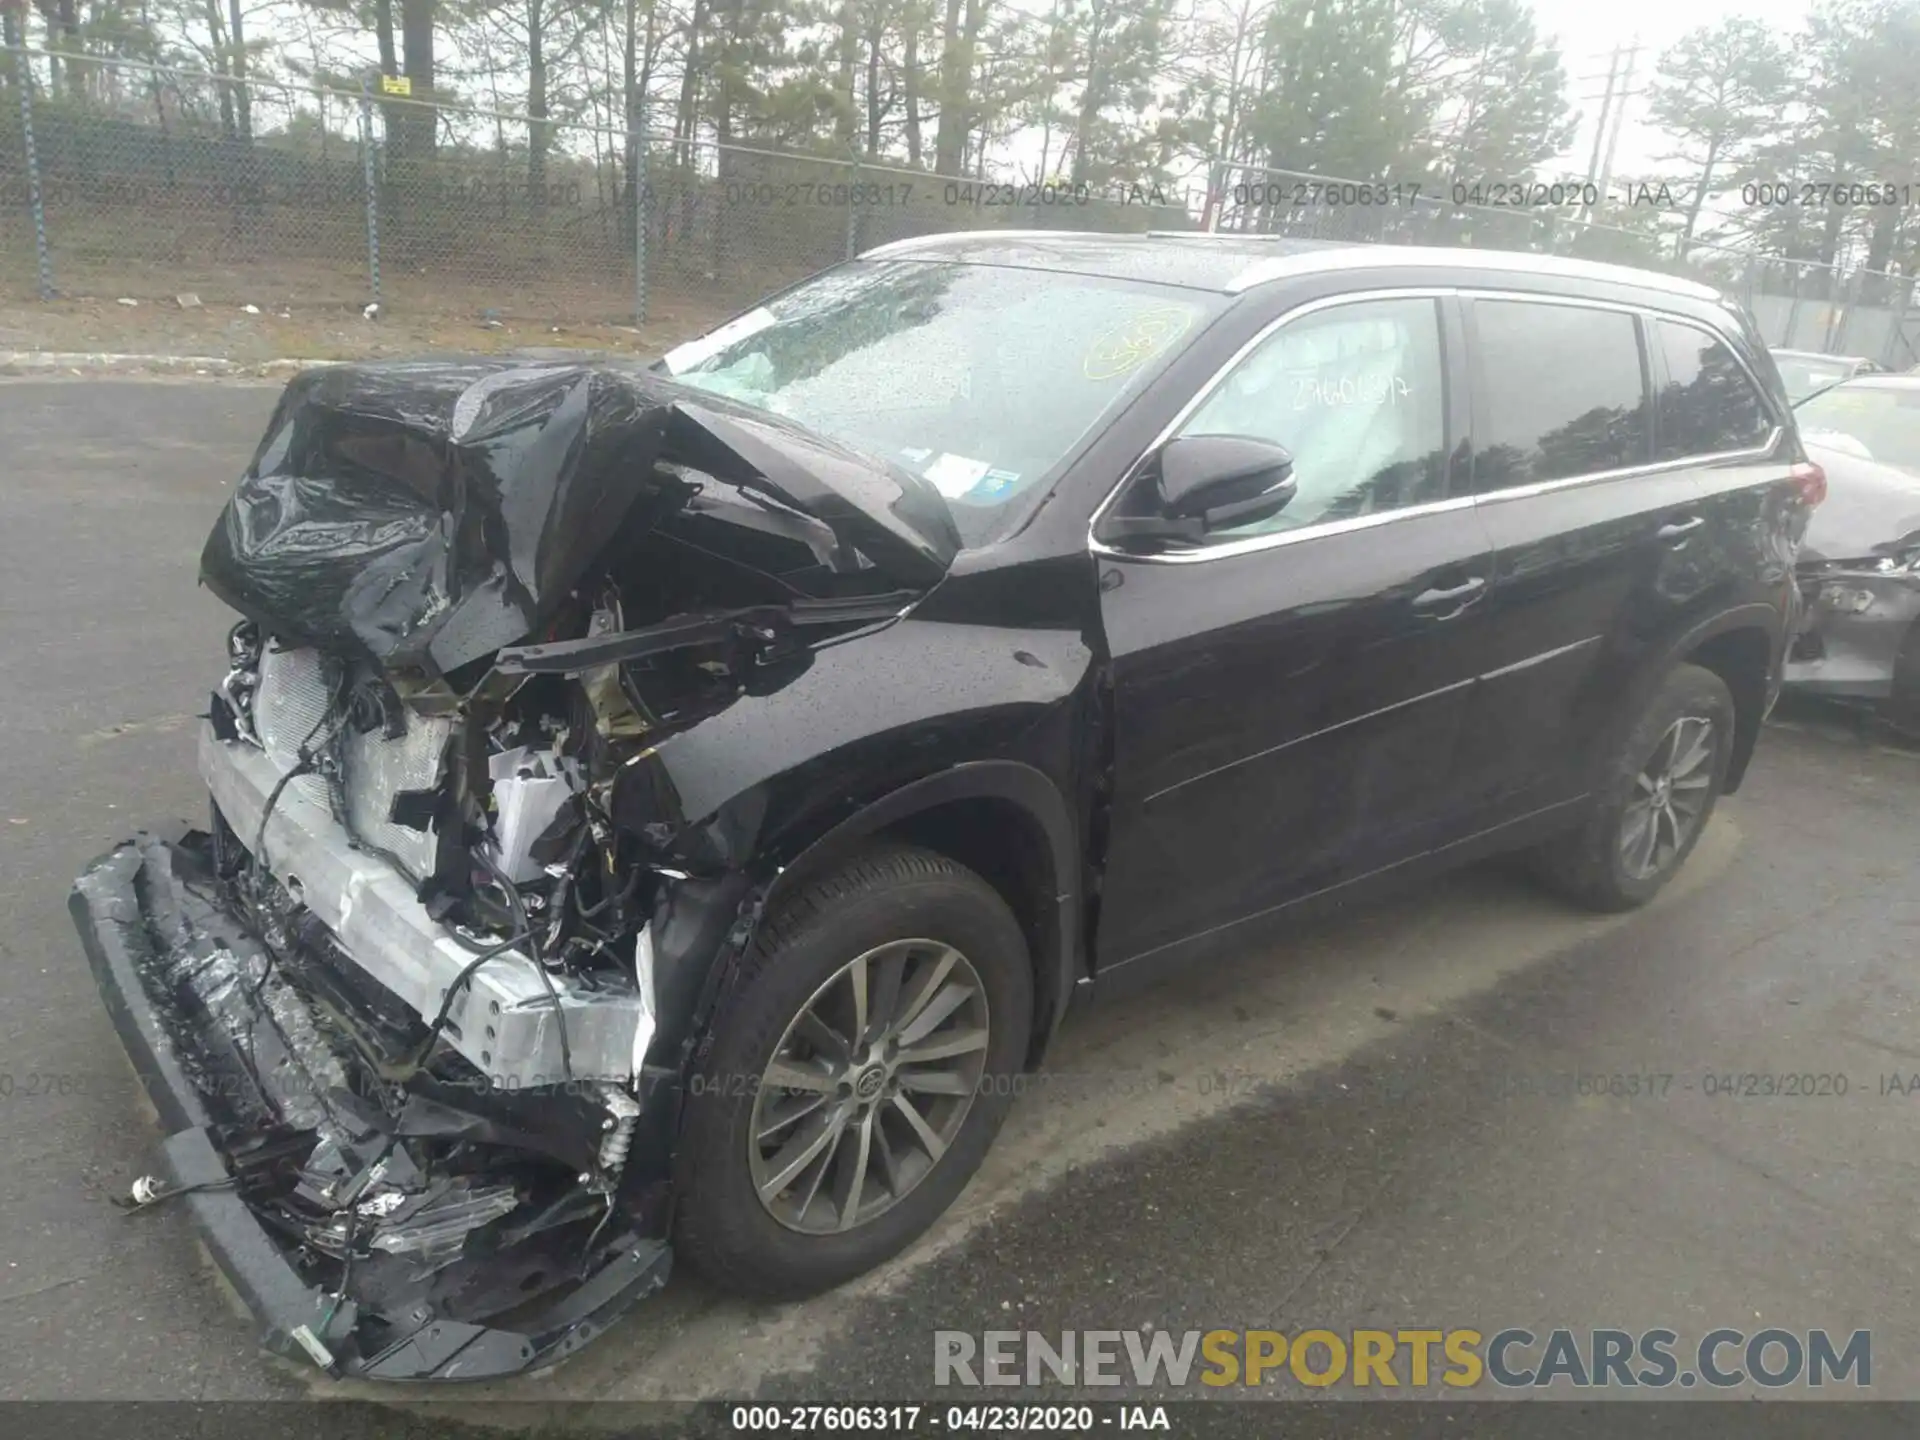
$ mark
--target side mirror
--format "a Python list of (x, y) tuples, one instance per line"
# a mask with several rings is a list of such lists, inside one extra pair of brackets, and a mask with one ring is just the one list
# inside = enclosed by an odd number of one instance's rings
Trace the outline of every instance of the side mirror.
[(1296, 494), (1292, 455), (1282, 447), (1253, 437), (1233, 435), (1193, 435), (1170, 439), (1146, 463), (1128, 508), (1137, 513), (1111, 516), (1102, 524), (1103, 537), (1113, 540), (1146, 539), (1201, 540), (1211, 531), (1247, 524), (1277, 514)]

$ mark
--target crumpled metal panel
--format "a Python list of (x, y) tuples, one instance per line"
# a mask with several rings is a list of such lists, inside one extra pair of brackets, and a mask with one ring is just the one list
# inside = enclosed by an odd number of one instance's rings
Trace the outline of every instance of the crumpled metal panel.
[[(214, 1261), (261, 1324), (261, 1343), (275, 1355), (322, 1364), (338, 1378), (467, 1381), (510, 1375), (567, 1357), (666, 1281), (672, 1254), (658, 1233), (663, 1208), (641, 1229), (624, 1209), (610, 1214), (598, 1247), (579, 1248), (579, 1226), (536, 1234), (521, 1243), (450, 1254), (451, 1230), (500, 1218), (510, 1207), (508, 1192), (459, 1175), (422, 1190), (410, 1145), (341, 1125), (341, 1098), (355, 1063), (331, 1016), (314, 1006), (283, 966), (270, 964), (256, 917), (216, 883), (211, 837), (194, 832), (172, 843), (144, 834), (94, 861), (76, 882), (69, 906), (113, 1022), (167, 1135), (150, 1179), (178, 1191)], [(356, 1239), (387, 1234), (374, 1256), (329, 1276), (314, 1264), (329, 1238), (309, 1221), (314, 1201), (338, 1218), (347, 1199), (305, 1198), (295, 1218), (289, 1202), (302, 1185), (358, 1176), (372, 1180), (358, 1195)], [(233, 1186), (237, 1153), (289, 1128), (318, 1131), (305, 1176), (283, 1183), (252, 1167), (255, 1185)], [(450, 1261), (463, 1269), (434, 1283), (472, 1308), (459, 1320), (424, 1302), (423, 1281), (397, 1273), (383, 1250), (397, 1252), (407, 1269)], [(253, 744), (215, 740), (270, 784), (273, 764)], [(488, 1128), (487, 1096), (475, 1093), (479, 1110), (446, 1112)], [(549, 1283), (528, 1294), (525, 1277), (541, 1271)], [(422, 1260), (419, 1240), (443, 1242)], [(448, 1215), (447, 1200), (465, 1205), (463, 1215)], [(356, 1131), (351, 1146), (337, 1144), (347, 1127)]]
[[(487, 359), (339, 365), (308, 370), (289, 383), (247, 474), (238, 482), (202, 553), (201, 579), (216, 595), (275, 635), (377, 664), (412, 691), (530, 635), (548, 622), (634, 509), (661, 514), (685, 504), (708, 482), (751, 491), (810, 515), (841, 551), (858, 553), (903, 584), (929, 586), (943, 576), (961, 542), (945, 502), (927, 481), (889, 461), (852, 450), (777, 417), (630, 366)], [(692, 467), (699, 476), (676, 475), (668, 466)]]
[[(392, 857), (416, 880), (424, 880), (433, 872), (438, 842), (434, 829), (417, 830), (391, 823), (391, 806), (397, 792), (435, 788), (453, 724), (447, 718), (430, 719), (402, 711), (408, 729), (401, 737), (390, 739), (381, 731), (362, 732), (349, 725), (340, 739), (342, 805), (336, 805), (330, 780), (319, 774), (298, 775), (287, 787), (315, 805), (341, 810), (353, 838)], [(262, 655), (254, 715), (263, 747), (282, 775), (295, 768), (303, 745), (328, 740), (327, 710), (339, 684), (337, 665), (312, 648), (270, 649)]]
[[(343, 955), (424, 1020), (435, 1017), (446, 995), (475, 954), (429, 914), (414, 889), (385, 859), (349, 847), (347, 834), (324, 803), (309, 802), (290, 786), (269, 813), (265, 803), (279, 776), (271, 756), (242, 741), (222, 741), (204, 724), (199, 737), (198, 765), (221, 814), (248, 846), (263, 828), (268, 867), (284, 885), (297, 876), (308, 912), (331, 932)], [(523, 950), (510, 950), (479, 967), (457, 991), (445, 1039), (498, 1089), (527, 1089), (564, 1082), (568, 1063), (559, 1043), (563, 1015), (573, 1080), (625, 1081), (632, 1076), (636, 1033), (649, 1009), (631, 989), (590, 988), (566, 976), (549, 976), (561, 1000), (556, 1012), (538, 964)]]
[[(278, 771), (283, 775), (297, 767), (303, 745), (325, 739), (324, 726), (336, 684), (323, 657), (313, 649), (284, 649), (268, 646), (261, 658), (253, 714), (256, 732)], [(305, 799), (320, 806), (330, 806), (328, 780), (318, 773), (298, 776), (288, 787)], [(250, 845), (253, 836), (243, 837)]]
[(424, 717), (402, 711), (408, 730), (395, 740), (378, 731), (362, 733), (349, 728), (341, 747), (344, 772), (345, 818), (353, 837), (392, 856), (418, 881), (433, 873), (438, 842), (436, 829), (417, 830), (392, 823), (390, 816), (394, 797), (401, 791), (435, 789), (453, 725), (449, 719)]

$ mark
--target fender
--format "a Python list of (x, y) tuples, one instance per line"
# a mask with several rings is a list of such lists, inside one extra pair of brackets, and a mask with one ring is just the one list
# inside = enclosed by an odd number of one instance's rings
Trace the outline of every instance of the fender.
[(1084, 971), (1078, 878), (1082, 874), (1079, 829), (1058, 786), (1040, 769), (1017, 760), (994, 759), (964, 762), (899, 787), (844, 818), (795, 853), (781, 871), (773, 895), (836, 864), (873, 835), (957, 800), (992, 799), (1009, 802), (1034, 821), (1045, 838), (1051, 872), (1043, 889), (1043, 908), (1038, 929), (1047, 938), (1034, 958), (1036, 986), (1035, 1036), (1028, 1063), (1038, 1064), (1064, 1018), (1075, 984)]
[(1741, 630), (1757, 630), (1767, 637), (1768, 655), (1757, 706), (1741, 704), (1737, 709), (1735, 743), (1722, 793), (1732, 794), (1741, 783), (1756, 744), (1761, 721), (1777, 693), (1786, 641), (1780, 608), (1763, 602), (1749, 602), (1719, 611), (1678, 632), (1650, 651), (1633, 676), (1616, 717), (1616, 724), (1630, 724), (1664, 676), (1676, 664), (1717, 637)]

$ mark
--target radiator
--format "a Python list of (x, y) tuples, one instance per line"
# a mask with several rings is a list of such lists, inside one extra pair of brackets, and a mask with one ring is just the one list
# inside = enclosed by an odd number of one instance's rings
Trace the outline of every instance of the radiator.
[[(355, 841), (385, 853), (416, 881), (425, 880), (434, 870), (438, 835), (392, 823), (392, 800), (400, 791), (436, 789), (452, 726), (448, 718), (425, 719), (403, 709), (405, 732), (390, 739), (379, 728), (365, 733), (346, 723), (338, 748), (342, 771), (338, 797), (329, 778), (319, 774), (300, 775), (288, 785), (308, 801), (335, 811)], [(331, 733), (326, 717), (331, 697), (375, 678), (371, 666), (343, 672), (343, 662), (312, 649), (268, 649), (262, 656), (252, 719), (265, 751), (283, 776), (297, 765), (302, 745), (324, 743)]]

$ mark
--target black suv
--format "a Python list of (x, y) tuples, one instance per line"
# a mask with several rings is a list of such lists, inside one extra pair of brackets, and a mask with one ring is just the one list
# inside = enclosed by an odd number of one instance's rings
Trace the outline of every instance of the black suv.
[(241, 614), (198, 750), (214, 805), (207, 831), (141, 835), (78, 880), (73, 909), (105, 994), (172, 1133), (138, 1203), (184, 1194), (275, 1345), (341, 1374), (478, 1379), (565, 1356), (663, 1278), (674, 1251), (727, 1287), (791, 1297), (840, 1283), (902, 1249), (959, 1194), (1076, 995), (1240, 946), (1316, 903), (1493, 852), (1524, 849), (1568, 897), (1607, 910), (1643, 904), (1673, 875), (1749, 762), (1795, 617), (1794, 548), (1825, 482), (1800, 449), (1776, 369), (1747, 321), (1701, 285), (1625, 269), (1512, 254), (1318, 245), (1218, 237), (992, 233), (903, 241), (803, 282), (651, 367), (496, 360), (331, 367), (295, 379), (205, 549), (203, 579)]

